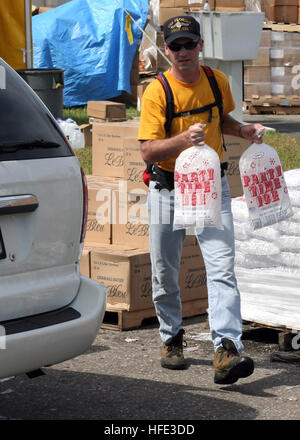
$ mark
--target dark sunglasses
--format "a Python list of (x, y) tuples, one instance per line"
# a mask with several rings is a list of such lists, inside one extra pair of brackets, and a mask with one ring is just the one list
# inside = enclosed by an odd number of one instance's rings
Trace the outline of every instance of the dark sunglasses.
[(179, 51), (183, 48), (187, 50), (191, 50), (195, 49), (199, 42), (199, 40), (195, 41), (191, 41), (181, 44), (176, 43), (172, 43), (169, 45), (168, 46), (171, 51), (177, 52)]

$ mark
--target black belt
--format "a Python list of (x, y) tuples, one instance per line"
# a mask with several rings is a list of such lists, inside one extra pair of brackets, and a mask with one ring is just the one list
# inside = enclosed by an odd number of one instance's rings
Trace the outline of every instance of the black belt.
[[(155, 188), (160, 190), (163, 189), (167, 189), (171, 192), (174, 188), (174, 172), (167, 171), (160, 168), (155, 164), (153, 164), (151, 174), (151, 181), (155, 181), (157, 182)], [(228, 162), (223, 162), (220, 167), (221, 171), (221, 177), (225, 176), (225, 171), (228, 167)]]

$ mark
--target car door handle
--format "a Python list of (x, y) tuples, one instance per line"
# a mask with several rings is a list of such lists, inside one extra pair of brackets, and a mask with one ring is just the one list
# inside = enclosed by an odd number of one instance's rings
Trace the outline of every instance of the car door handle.
[(33, 195), (28, 194), (26, 195), (20, 195), (8, 196), (0, 197), (0, 215), (6, 215), (19, 213), (23, 213), (32, 212), (38, 208), (39, 204), (37, 198)]

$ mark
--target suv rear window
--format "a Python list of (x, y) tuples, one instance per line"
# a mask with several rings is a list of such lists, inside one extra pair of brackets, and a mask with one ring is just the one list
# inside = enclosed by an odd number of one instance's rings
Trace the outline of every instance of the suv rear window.
[(57, 157), (72, 156), (73, 154), (56, 124), (51, 114), (40, 101), (38, 97), (21, 77), (0, 58), (0, 161), (48, 158)]

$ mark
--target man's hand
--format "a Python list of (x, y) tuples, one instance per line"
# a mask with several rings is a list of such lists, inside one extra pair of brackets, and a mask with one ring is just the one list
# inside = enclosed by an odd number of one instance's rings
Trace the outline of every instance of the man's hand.
[(239, 132), (240, 136), (241, 137), (245, 139), (249, 140), (255, 143), (259, 144), (263, 142), (263, 136), (265, 132), (265, 130), (264, 126), (258, 123), (256, 124), (242, 125)]
[(205, 144), (205, 131), (204, 133), (205, 124), (197, 123), (192, 125), (191, 125), (186, 132), (187, 136), (187, 140), (189, 145), (193, 145), (200, 146)]

